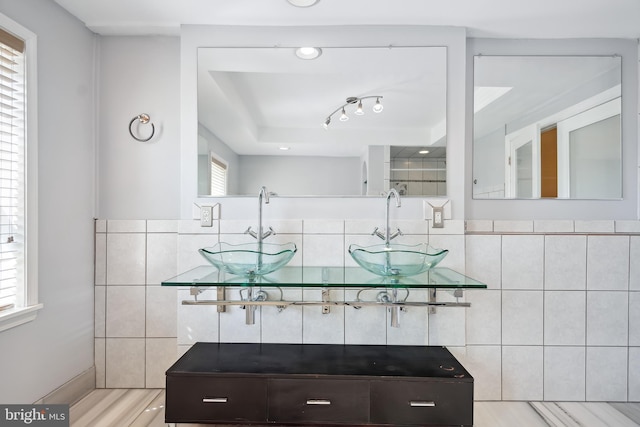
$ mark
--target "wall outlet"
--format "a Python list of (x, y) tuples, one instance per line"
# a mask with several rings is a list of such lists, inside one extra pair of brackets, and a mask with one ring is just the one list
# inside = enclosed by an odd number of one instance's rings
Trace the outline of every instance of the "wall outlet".
[(213, 207), (211, 206), (201, 206), (200, 211), (200, 223), (201, 227), (212, 227), (213, 225)]
[(444, 226), (444, 208), (442, 207), (433, 207), (432, 210), (432, 228), (443, 228)]

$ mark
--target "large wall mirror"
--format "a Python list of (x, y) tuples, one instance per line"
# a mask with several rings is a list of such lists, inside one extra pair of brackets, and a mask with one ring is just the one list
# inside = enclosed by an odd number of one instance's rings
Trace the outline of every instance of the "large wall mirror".
[(446, 111), (447, 47), (397, 47), (324, 47), (316, 59), (298, 58), (295, 48), (198, 48), (198, 196), (255, 195), (262, 185), (283, 196), (339, 196), (376, 195), (393, 187), (404, 195), (429, 196), (446, 195)]
[(622, 198), (621, 85), (621, 58), (616, 56), (476, 56), (474, 60), (473, 199), (570, 199), (601, 200)]

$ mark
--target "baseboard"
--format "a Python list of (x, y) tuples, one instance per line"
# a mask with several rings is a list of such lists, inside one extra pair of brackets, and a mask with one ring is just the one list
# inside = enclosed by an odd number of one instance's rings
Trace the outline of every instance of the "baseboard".
[(35, 403), (36, 404), (67, 404), (71, 405), (75, 403), (92, 391), (96, 388), (96, 371), (95, 365), (73, 378)]

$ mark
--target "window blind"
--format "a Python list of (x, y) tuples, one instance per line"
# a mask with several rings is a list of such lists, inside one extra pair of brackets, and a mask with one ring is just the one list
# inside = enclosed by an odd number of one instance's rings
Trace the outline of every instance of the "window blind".
[(23, 270), (24, 260), (24, 222), (25, 206), (24, 199), (25, 171), (24, 155), (25, 141), (25, 86), (24, 41), (1, 29), (0, 30), (0, 310), (24, 306)]
[(221, 161), (211, 156), (211, 196), (222, 196), (226, 195), (227, 165)]

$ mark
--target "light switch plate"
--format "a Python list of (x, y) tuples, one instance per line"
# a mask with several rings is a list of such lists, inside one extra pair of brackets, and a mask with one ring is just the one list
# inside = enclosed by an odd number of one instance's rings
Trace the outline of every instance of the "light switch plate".
[(213, 223), (213, 207), (211, 206), (201, 206), (200, 211), (200, 223), (201, 227), (212, 227)]
[(444, 226), (444, 208), (442, 207), (432, 207), (432, 228), (443, 228)]

